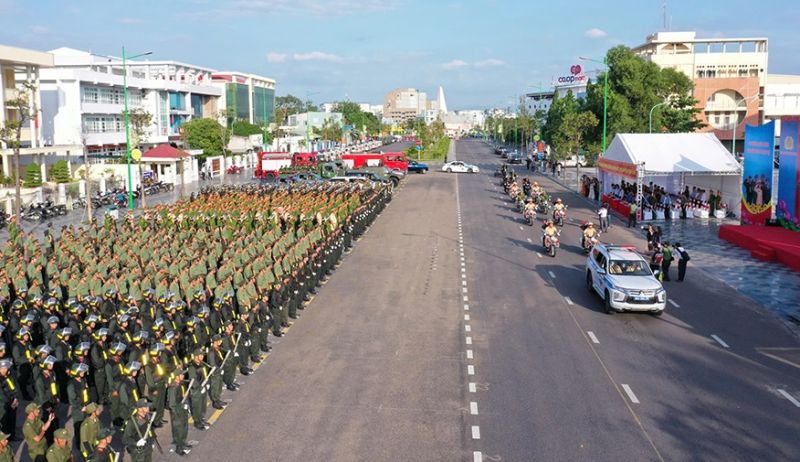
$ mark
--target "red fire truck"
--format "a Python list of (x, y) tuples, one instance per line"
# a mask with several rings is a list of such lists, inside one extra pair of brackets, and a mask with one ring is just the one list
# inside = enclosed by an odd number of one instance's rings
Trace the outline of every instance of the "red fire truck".
[(408, 168), (408, 160), (405, 152), (388, 152), (384, 153), (355, 153), (342, 155), (342, 159), (348, 167), (357, 169), (363, 166), (384, 166), (388, 168), (402, 170), (407, 172)]
[(266, 178), (269, 176), (273, 176), (277, 177), (280, 169), (288, 167), (311, 167), (316, 166), (318, 161), (317, 154), (305, 152), (291, 154), (287, 152), (260, 152), (258, 162), (254, 174), (254, 178)]

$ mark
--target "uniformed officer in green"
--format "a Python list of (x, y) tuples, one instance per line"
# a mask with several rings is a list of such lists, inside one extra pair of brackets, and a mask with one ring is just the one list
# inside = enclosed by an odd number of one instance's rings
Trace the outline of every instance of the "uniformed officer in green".
[(187, 455), (191, 450), (187, 444), (189, 412), (189, 405), (185, 402), (188, 391), (184, 383), (184, 378), (185, 370), (178, 368), (172, 373), (170, 382), (167, 391), (167, 406), (170, 411), (170, 419), (173, 441), (176, 453), (180, 455)]
[(114, 428), (102, 428), (97, 435), (97, 446), (92, 454), (87, 459), (88, 462), (118, 462), (117, 455), (118, 454), (111, 446), (112, 439), (115, 432)]
[(216, 409), (223, 409), (227, 404), (221, 397), (223, 382), (223, 370), (227, 363), (231, 360), (230, 356), (221, 350), (222, 338), (220, 334), (213, 334), (211, 341), (211, 347), (208, 354), (208, 365), (215, 369), (209, 381), (209, 395), (212, 405)]
[(194, 427), (200, 430), (207, 430), (210, 426), (206, 421), (205, 416), (207, 408), (207, 398), (206, 394), (208, 388), (207, 379), (209, 376), (209, 371), (203, 360), (204, 354), (203, 350), (198, 348), (192, 354), (192, 360), (188, 368), (188, 378), (194, 381), (189, 391), (191, 402), (191, 413), (194, 420)]
[(85, 459), (89, 458), (96, 448), (101, 424), (99, 417), (101, 413), (101, 409), (96, 403), (90, 403), (83, 408), (86, 417), (81, 424), (79, 431), (80, 432), (79, 441), (79, 448), (81, 453)]
[(68, 462), (72, 460), (72, 449), (70, 443), (70, 435), (67, 429), (62, 428), (55, 431), (55, 440), (48, 450), (46, 456), (46, 462)]
[(52, 412), (45, 423), (40, 418), (40, 406), (32, 402), (25, 407), (26, 419), (22, 427), (23, 433), (28, 449), (28, 453), (32, 462), (42, 462), (46, 460), (47, 444), (45, 435), (54, 420), (55, 416)]
[(132, 462), (151, 462), (152, 458), (154, 439), (155, 435), (152, 429), (148, 428), (150, 422), (150, 418), (149, 414), (151, 409), (150, 403), (144, 399), (139, 399), (135, 405), (136, 411), (126, 419), (123, 437), (123, 441), (126, 448), (131, 457)]
[(9, 444), (9, 435), (5, 433), (0, 433), (0, 462), (14, 462), (14, 454), (13, 450)]
[(144, 372), (148, 395), (149, 398), (153, 404), (156, 415), (153, 425), (154, 428), (160, 428), (163, 424), (163, 417), (164, 413), (166, 388), (168, 379), (168, 369), (165, 365), (161, 364), (161, 357), (165, 346), (161, 343), (155, 343), (150, 348), (148, 352), (150, 358), (145, 368)]

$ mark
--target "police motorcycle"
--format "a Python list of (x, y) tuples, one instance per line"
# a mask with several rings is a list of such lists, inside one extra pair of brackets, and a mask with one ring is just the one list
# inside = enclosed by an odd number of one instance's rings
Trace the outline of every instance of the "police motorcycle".
[(499, 177), (505, 177), (508, 171), (507, 165), (504, 164), (496, 170), (494, 174), (494, 176)]
[(529, 197), (525, 201), (525, 205), (523, 209), (523, 218), (525, 219), (529, 226), (533, 226), (535, 222), (536, 216), (537, 214), (535, 206), (533, 206), (533, 199)]
[[(563, 227), (566, 216), (567, 207), (565, 204), (561, 209), (556, 209), (554, 204), (552, 216), (553, 220), (558, 227)], [(562, 199), (557, 199), (555, 204), (560, 204)]]
[(552, 236), (548, 236), (544, 231), (547, 225), (543, 226), (543, 234), (542, 241), (545, 252), (547, 254), (551, 257), (555, 257), (557, 250), (560, 246), (560, 230), (556, 231), (556, 234)]
[(593, 223), (587, 222), (581, 225), (581, 233), (579, 238), (580, 242), (580, 246), (585, 253), (589, 253), (593, 247), (599, 243), (599, 238), (601, 231), (596, 229), (594, 236), (590, 237), (586, 236), (584, 233), (585, 230), (590, 227), (594, 228)]

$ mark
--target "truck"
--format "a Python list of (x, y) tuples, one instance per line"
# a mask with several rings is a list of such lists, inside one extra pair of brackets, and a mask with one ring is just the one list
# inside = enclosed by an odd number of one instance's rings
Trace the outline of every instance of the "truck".
[(408, 169), (408, 158), (404, 152), (381, 152), (377, 153), (361, 153), (343, 154), (342, 159), (348, 167), (357, 169), (366, 166), (384, 166), (393, 169), (401, 170), (406, 173)]
[(277, 176), (279, 171), (291, 167), (316, 167), (318, 161), (316, 153), (300, 152), (291, 154), (287, 152), (260, 152), (254, 175), (255, 178), (266, 178), (269, 176)]

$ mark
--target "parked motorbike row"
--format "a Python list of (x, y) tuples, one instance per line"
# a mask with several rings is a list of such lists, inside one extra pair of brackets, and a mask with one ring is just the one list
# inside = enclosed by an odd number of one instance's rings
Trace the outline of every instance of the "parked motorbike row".
[(65, 205), (56, 205), (51, 200), (47, 200), (44, 202), (33, 203), (27, 207), (23, 207), (21, 210), (22, 219), (29, 221), (40, 221), (58, 216), (66, 215), (67, 210)]
[[(517, 182), (517, 174), (504, 165), (495, 172), (495, 176), (502, 177), (504, 190), (523, 216), (524, 221), (531, 227), (535, 224), (537, 215), (541, 214), (552, 219), (550, 220), (546, 218), (542, 227), (542, 243), (545, 253), (554, 258), (560, 245), (560, 234), (566, 220), (568, 207), (559, 199), (551, 203), (551, 198), (537, 182), (531, 183), (530, 179), (526, 178), (522, 180), (521, 187)], [(586, 222), (581, 225), (582, 232), (579, 238), (579, 245), (585, 253), (589, 252), (593, 246), (599, 243), (600, 231), (595, 229), (591, 222)]]

